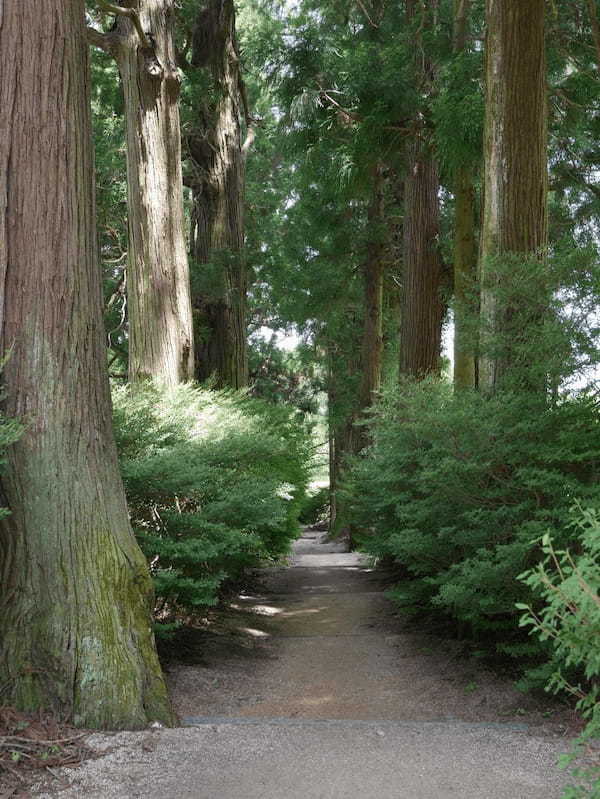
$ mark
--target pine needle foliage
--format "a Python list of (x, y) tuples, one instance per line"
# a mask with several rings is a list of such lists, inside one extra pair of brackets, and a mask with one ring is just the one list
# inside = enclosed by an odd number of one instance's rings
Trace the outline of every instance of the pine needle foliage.
[(171, 630), (173, 622), (215, 604), (226, 584), (242, 579), (245, 570), (285, 554), (298, 532), (298, 518), (310, 472), (310, 440), (296, 413), (285, 406), (273, 406), (239, 393), (201, 389), (190, 385), (167, 389), (149, 385), (141, 389), (117, 388), (113, 393), (115, 429), (125, 487), (135, 531), (150, 564), (155, 584), (158, 632)]

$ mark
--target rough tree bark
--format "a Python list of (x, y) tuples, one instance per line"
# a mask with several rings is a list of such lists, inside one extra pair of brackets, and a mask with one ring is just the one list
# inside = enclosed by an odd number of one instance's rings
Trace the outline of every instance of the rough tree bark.
[[(212, 264), (213, 283), (193, 296), (196, 337), (196, 377), (201, 380), (214, 377), (217, 385), (238, 388), (247, 385), (248, 375), (246, 307), (247, 273), (244, 255), (244, 197), (246, 156), (254, 134), (248, 113), (236, 42), (234, 0), (208, 0), (198, 17), (193, 38), (192, 66), (207, 69), (212, 81), (216, 102), (197, 107), (197, 127), (187, 139), (192, 173), (185, 178), (193, 193), (191, 253), (196, 265)], [(244, 124), (248, 127), (245, 137), (242, 129)]]
[[(405, 205), (403, 247), (402, 294), (400, 330), (399, 374), (420, 378), (430, 373), (438, 373), (440, 368), (441, 335), (445, 306), (443, 298), (444, 270), (439, 248), (439, 180), (437, 164), (431, 149), (422, 113), (415, 120), (414, 138), (407, 148), (407, 173), (404, 190)], [(424, 54), (415, 66), (420, 84), (425, 88), (433, 83), (433, 66)], [(429, 7), (419, 4), (420, 21), (417, 37), (421, 36), (421, 31), (431, 25), (431, 15), (437, 12), (438, 2), (434, 0)], [(416, 0), (407, 0), (407, 19), (412, 25), (417, 12)]]
[(40, 0), (36, 4), (8, 2), (0, 13), (0, 238), (0, 348), (11, 353), (4, 370), (6, 413), (25, 422), (24, 436), (11, 449), (2, 483), (3, 501), (12, 512), (0, 525), (0, 680), (3, 701), (25, 709), (49, 708), (81, 725), (100, 728), (136, 728), (156, 719), (168, 722), (171, 717), (151, 626), (152, 587), (146, 562), (135, 541), (129, 522), (113, 437), (101, 305), (100, 271), (97, 264), (89, 86), (83, 0)]
[[(115, 26), (107, 35), (88, 30), (90, 41), (113, 55), (117, 62), (123, 86), (127, 135), (129, 254), (127, 281), (129, 317), (129, 377), (132, 382), (152, 378), (170, 385), (192, 379), (194, 374), (193, 331), (188, 262), (186, 250), (179, 112), (180, 74), (177, 66), (173, 42), (174, 0), (133, 0), (126, 5), (130, 14), (117, 13)], [(109, 12), (112, 6), (101, 3)]]
[(420, 378), (431, 373), (438, 373), (440, 368), (441, 334), (445, 307), (442, 294), (443, 284), (443, 263), (438, 249), (439, 229), (439, 177), (436, 163), (426, 144), (416, 140), (409, 147), (408, 173), (405, 182), (404, 248), (400, 332), (400, 355), (399, 366), (400, 374)]
[[(456, 388), (474, 388), (476, 383), (476, 358), (473, 345), (468, 332), (468, 317), (472, 307), (472, 293), (474, 289), (477, 273), (476, 216), (473, 167), (462, 163), (454, 172), (455, 221), (453, 257), (454, 285), (454, 384)], [(453, 49), (458, 54), (466, 49), (471, 0), (454, 0), (454, 16)]]
[[(495, 289), (498, 279), (494, 269), (494, 256), (522, 254), (527, 257), (543, 257), (547, 243), (547, 124), (544, 25), (545, 0), (521, 0), (509, 3), (498, 0), (487, 0), (486, 9), (487, 25), (485, 155), (484, 215), (482, 237), (481, 292), (481, 316), (484, 329), (482, 335), (492, 336), (501, 329), (511, 314), (511, 308), (500, 308)], [(481, 357), (479, 367), (479, 385), (486, 390), (493, 390), (511, 365), (506, 357)]]

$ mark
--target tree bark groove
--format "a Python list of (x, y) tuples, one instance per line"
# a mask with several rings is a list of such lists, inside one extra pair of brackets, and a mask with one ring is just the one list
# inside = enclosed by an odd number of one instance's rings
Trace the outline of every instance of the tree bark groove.
[(437, 166), (434, 159), (425, 146), (416, 140), (409, 147), (408, 173), (405, 184), (404, 250), (400, 334), (400, 374), (420, 378), (431, 373), (438, 373), (440, 368), (441, 335), (443, 318), (445, 310), (442, 294), (443, 266), (438, 247), (439, 231), (439, 180)]

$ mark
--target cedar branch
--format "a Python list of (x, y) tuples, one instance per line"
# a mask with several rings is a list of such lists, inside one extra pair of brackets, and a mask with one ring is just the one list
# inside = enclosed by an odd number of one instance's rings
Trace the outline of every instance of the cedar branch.
[(115, 5), (107, 0), (97, 0), (100, 7), (108, 13), (128, 17), (132, 22), (140, 38), (143, 49), (152, 49), (152, 44), (150, 40), (143, 29), (137, 10), (133, 8), (129, 8)]
[(379, 25), (373, 21), (366, 8), (362, 1), (363, 0), (356, 0), (358, 5), (365, 15), (369, 23), (373, 28), (378, 29)]

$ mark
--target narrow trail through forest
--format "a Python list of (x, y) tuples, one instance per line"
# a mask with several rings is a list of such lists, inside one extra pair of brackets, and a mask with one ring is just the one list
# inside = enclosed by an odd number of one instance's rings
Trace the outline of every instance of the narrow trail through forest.
[(92, 743), (108, 753), (65, 775), (72, 786), (58, 794), (65, 799), (73, 797), (240, 799), (476, 799), (548, 799), (559, 798), (564, 778), (555, 766), (557, 755), (567, 748), (562, 720), (526, 699), (507, 683), (461, 657), (456, 646), (405, 625), (383, 593), (383, 575), (369, 568), (361, 556), (324, 540), (324, 534), (308, 530), (296, 543), (290, 567), (264, 570), (260, 576), (260, 591), (240, 595), (217, 620), (214, 631), (204, 636), (201, 655), (191, 646), (185, 663), (171, 664), (168, 671), (174, 704), (185, 728), (93, 736)]

